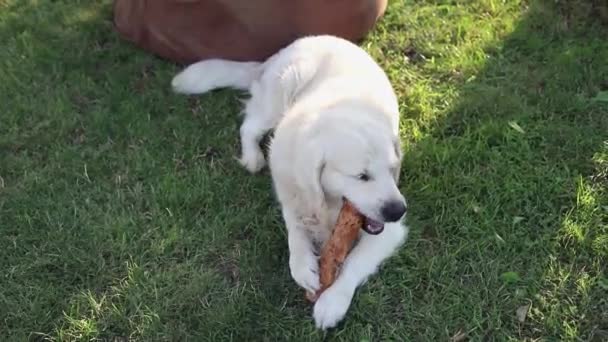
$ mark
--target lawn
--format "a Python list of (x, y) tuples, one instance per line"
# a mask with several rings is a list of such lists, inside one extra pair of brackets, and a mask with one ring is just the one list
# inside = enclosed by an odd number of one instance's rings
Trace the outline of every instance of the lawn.
[(410, 341), (597, 341), (608, 340), (608, 8), (602, 0), (566, 1), (560, 0), (392, 1), (385, 17), (362, 44), (386, 70), (400, 98), (404, 163), (401, 187), (409, 201), (410, 238), (397, 255), (357, 293), (345, 322), (326, 334), (315, 329), (310, 306), (289, 275), (286, 236), (267, 172), (251, 177), (232, 158), (238, 153), (239, 95), (228, 89), (197, 97), (176, 96), (168, 85), (179, 67), (144, 53), (118, 38), (111, 25), (111, 1), (49, 0), (4, 0), (0, 2), (0, 270), (0, 340), (233, 341), (279, 340)]

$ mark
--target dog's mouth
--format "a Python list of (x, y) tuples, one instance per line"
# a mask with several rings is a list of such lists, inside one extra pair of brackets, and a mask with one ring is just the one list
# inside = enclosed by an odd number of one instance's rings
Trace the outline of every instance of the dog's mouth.
[(365, 219), (363, 224), (362, 229), (369, 234), (373, 235), (377, 235), (383, 232), (384, 228), (384, 222), (378, 221), (371, 218), (362, 213), (362, 212), (353, 202), (349, 200), (345, 197), (343, 197), (343, 201), (348, 201), (353, 205), (360, 215), (364, 217), (364, 219)]
[(384, 223), (382, 222), (377, 221), (366, 216), (365, 221), (363, 226), (363, 230), (365, 230), (368, 234), (377, 235), (381, 233), (384, 229)]

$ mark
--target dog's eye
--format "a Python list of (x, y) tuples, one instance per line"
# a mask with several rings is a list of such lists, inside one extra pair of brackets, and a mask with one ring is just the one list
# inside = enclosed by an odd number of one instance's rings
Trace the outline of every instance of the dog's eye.
[(366, 182), (370, 180), (370, 176), (366, 173), (362, 173), (358, 175), (357, 178), (362, 181)]

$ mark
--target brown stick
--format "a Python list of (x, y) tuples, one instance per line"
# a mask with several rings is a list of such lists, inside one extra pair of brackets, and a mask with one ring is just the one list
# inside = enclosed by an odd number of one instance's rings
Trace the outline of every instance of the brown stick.
[(315, 302), (324, 290), (331, 286), (339, 274), (339, 270), (351, 249), (359, 234), (359, 231), (364, 223), (364, 218), (350, 202), (345, 200), (340, 212), (334, 229), (329, 239), (322, 248), (319, 263), (319, 273), (320, 289), (315, 293), (306, 292), (306, 296), (309, 301)]

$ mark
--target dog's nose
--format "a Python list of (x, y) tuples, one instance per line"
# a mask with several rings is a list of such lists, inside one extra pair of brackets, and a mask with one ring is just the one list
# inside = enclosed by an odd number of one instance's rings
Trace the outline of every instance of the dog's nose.
[(405, 204), (401, 201), (392, 201), (386, 203), (381, 209), (381, 213), (385, 222), (396, 222), (405, 214), (407, 209)]

